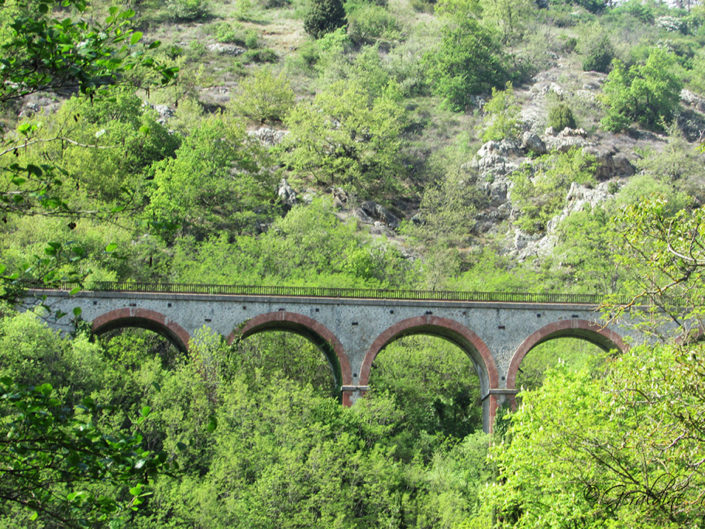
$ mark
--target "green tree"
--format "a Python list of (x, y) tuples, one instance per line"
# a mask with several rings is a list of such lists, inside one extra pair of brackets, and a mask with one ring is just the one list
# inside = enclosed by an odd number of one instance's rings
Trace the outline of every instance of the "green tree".
[(602, 36), (601, 38), (590, 43), (587, 50), (587, 54), (582, 64), (583, 71), (596, 71), (606, 73), (608, 72), (615, 55), (611, 42), (607, 36)]
[(245, 79), (240, 85), (240, 90), (232, 102), (232, 108), (239, 114), (261, 123), (282, 121), (294, 105), (294, 93), (287, 79), (281, 73), (275, 77), (270, 70), (265, 68), (261, 68), (256, 70), (252, 76)]
[[(619, 527), (654, 528), (699, 527), (705, 517), (701, 496), (705, 480), (702, 464), (705, 455), (702, 445), (705, 367), (702, 341), (688, 342), (700, 334), (702, 327), (702, 289), (704, 216), (703, 209), (674, 211), (666, 200), (641, 200), (624, 209), (614, 221), (615, 245), (621, 266), (629, 270), (630, 280), (625, 285), (633, 300), (627, 307), (645, 318), (641, 330), (654, 338), (654, 343), (639, 345), (603, 366), (598, 377), (586, 371), (569, 373), (564, 367), (552, 371), (540, 391), (525, 393), (523, 406), (512, 419), (506, 444), (495, 451), (501, 474), (497, 485), (491, 489), (486, 521), (493, 513), (499, 527)], [(625, 307), (608, 302), (606, 306), (615, 318)], [(672, 327), (670, 333), (658, 328), (666, 322)], [(650, 303), (642, 313), (638, 304)]]
[[(67, 406), (48, 383), (29, 387), (16, 384), (6, 376), (0, 380), (0, 405), (2, 440), (0, 444), (0, 504), (5, 515), (14, 513), (16, 523), (32, 523), (33, 519), (52, 527), (83, 527), (90, 528), (123, 526), (149, 494), (146, 486), (151, 475), (164, 468), (164, 455), (141, 449), (142, 436), (136, 434), (115, 436), (98, 428), (91, 417), (98, 409), (90, 399), (84, 400), (79, 407)], [(145, 406), (136, 426), (147, 418), (150, 410)]]
[(679, 106), (681, 90), (684, 84), (676, 71), (676, 60), (673, 55), (661, 48), (654, 48), (644, 64), (636, 64), (628, 69), (621, 61), (616, 60), (604, 86), (604, 101), (606, 108), (606, 114), (601, 123), (606, 130), (613, 131), (625, 130), (634, 120), (644, 127), (660, 130), (673, 118)]
[[(70, 16), (82, 17), (89, 3), (85, 0), (21, 0), (6, 6), (4, 0), (0, 4), (5, 11), (0, 23), (0, 46), (4, 52), (0, 62), (0, 108), (29, 94), (40, 91), (77, 90), (92, 97), (101, 86), (123, 81), (127, 73), (139, 67), (157, 70), (162, 84), (173, 80), (177, 69), (160, 65), (139, 44), (143, 34), (129, 26), (135, 11), (112, 6), (105, 21), (79, 18), (75, 20)], [(13, 160), (5, 165), (3, 186), (0, 190), (0, 211), (14, 209), (23, 202), (38, 196), (41, 206), (49, 209), (66, 208), (66, 204), (51, 192), (62, 180), (61, 171), (52, 163), (23, 163)], [(19, 127), (17, 136), (4, 137), (0, 157), (15, 153), (19, 148), (33, 142), (34, 125), (25, 122)], [(147, 47), (152, 50), (160, 45), (155, 41)]]
[(310, 0), (310, 4), (304, 18), (304, 28), (308, 34), (317, 39), (330, 32), (345, 25), (346, 21), (346, 14), (341, 0)]
[(566, 128), (576, 128), (576, 123), (571, 109), (565, 102), (560, 102), (550, 107), (548, 115), (548, 125), (557, 131), (561, 131)]
[[(465, 163), (470, 155), (467, 137), (461, 135), (456, 145), (446, 147), (431, 155), (427, 165), (433, 179), (424, 189), (416, 218), (417, 222), (405, 225), (404, 230), (415, 237), (427, 250), (427, 255), (437, 250), (469, 246), (475, 234), (476, 214), (487, 204), (487, 197), (478, 184), (478, 175)], [(448, 269), (437, 267), (433, 272), (444, 278), (449, 277)]]
[(604, 204), (574, 212), (561, 222), (556, 229), (556, 245), (551, 257), (554, 268), (564, 273), (563, 281), (566, 286), (579, 288), (584, 292), (616, 292), (621, 288), (624, 277), (624, 271), (614, 258), (615, 249), (613, 244), (615, 227), (611, 221), (613, 208), (617, 207), (616, 202), (609, 201)]
[(703, 324), (702, 305), (703, 294), (702, 285), (705, 268), (705, 253), (703, 239), (705, 232), (705, 208), (701, 206), (693, 210), (685, 208), (675, 209), (673, 203), (663, 198), (649, 198), (635, 203), (623, 209), (615, 219), (617, 237), (614, 245), (621, 249), (617, 255), (618, 263), (623, 266), (629, 262), (629, 280), (626, 286), (634, 303), (648, 302), (657, 306), (661, 310), (651, 315), (649, 319), (661, 317), (676, 323), (678, 333), (688, 336), (691, 332), (697, 333)]
[(502, 43), (506, 44), (521, 37), (525, 29), (525, 22), (530, 19), (535, 9), (534, 3), (527, 0), (491, 0), (482, 3), (482, 22), (489, 27), (495, 27), (500, 31)]
[(504, 139), (516, 139), (520, 134), (519, 114), (520, 108), (516, 100), (511, 82), (507, 82), (504, 90), (498, 90), (492, 87), (492, 97), (486, 104), (483, 109), (485, 113), (484, 126), (484, 130), (482, 134), (482, 140), (486, 142), (491, 140), (498, 141)]
[[(74, 97), (66, 101), (55, 115), (45, 119), (14, 158), (13, 163), (41, 165), (43, 160), (54, 160), (54, 171), (62, 175), (61, 185), (54, 183), (51, 195), (62, 201), (72, 211), (78, 212), (90, 210), (96, 217), (120, 207), (140, 211), (144, 206), (144, 196), (153, 163), (172, 156), (179, 144), (180, 137), (170, 133), (165, 126), (157, 122), (157, 116), (138, 96), (123, 88), (105, 89), (104, 96), (92, 101), (85, 96)], [(31, 214), (42, 206), (40, 198), (27, 197), (15, 205), (14, 213)]]
[[(2, 47), (3, 57), (0, 62), (0, 105), (28, 94), (42, 90), (77, 89), (85, 93), (93, 93), (98, 87), (118, 80), (121, 75), (139, 65), (158, 68), (164, 82), (170, 81), (176, 73), (174, 69), (156, 66), (154, 59), (144, 54), (136, 47), (143, 35), (129, 26), (130, 20), (135, 14), (133, 10), (111, 7), (109, 15), (104, 21), (72, 20), (69, 15), (81, 16), (86, 10), (88, 4), (87, 0), (20, 0), (7, 5), (3, 0), (0, 5), (10, 12), (9, 17), (4, 18)], [(160, 43), (156, 42), (149, 47), (158, 47)]]
[[(142, 33), (129, 27), (134, 10), (110, 7), (106, 19), (83, 18), (89, 2), (82, 0), (22, 0), (7, 3), (3, 0), (0, 4), (3, 12), (0, 18), (0, 46), (3, 52), (0, 62), (0, 108), (7, 108), (8, 104), (34, 92), (43, 91), (74, 90), (93, 96), (105, 85), (126, 82), (128, 72), (141, 68), (156, 70), (162, 83), (167, 83), (174, 78), (177, 68), (160, 65), (146, 51), (160, 46), (157, 40), (144, 49), (139, 46)], [(22, 123), (16, 132), (4, 136), (0, 156), (3, 160), (0, 178), (0, 211), (4, 215), (17, 212), (23, 215), (33, 212), (58, 216), (74, 214), (59, 192), (65, 175), (53, 158), (40, 160), (9, 160), (14, 154), (40, 140), (35, 138), (36, 124)], [(45, 271), (38, 277), (47, 282), (56, 277), (61, 246), (47, 246), (45, 257), (40, 260)], [(16, 273), (4, 275), (5, 265), (0, 264), (0, 296), (7, 297), (18, 277)]]
[(370, 379), (373, 394), (388, 392), (404, 415), (398, 442), (400, 446), (413, 447), (410, 454), (398, 454), (410, 458), (418, 452), (429, 459), (437, 444), (447, 439), (460, 440), (474, 431), (482, 431), (482, 424), (479, 379), (474, 371), (472, 362), (464, 352), (441, 338), (423, 337), (409, 337), (389, 345), (376, 357)]
[(325, 186), (339, 186), (349, 189), (364, 198), (387, 192), (397, 187), (402, 173), (401, 154), (402, 142), (401, 133), (406, 121), (404, 109), (400, 107), (394, 86), (390, 85), (380, 97), (371, 97), (367, 89), (357, 82), (345, 82), (339, 81), (318, 94), (311, 103), (298, 104), (284, 122), (291, 131), (284, 143), (286, 150), (285, 159), (293, 171), (301, 178), (312, 179), (315, 184)]
[(204, 119), (183, 142), (172, 159), (167, 159), (155, 165), (154, 187), (148, 211), (153, 217), (157, 229), (168, 239), (174, 234), (194, 234), (200, 238), (222, 230), (227, 230), (234, 234), (255, 231), (257, 221), (267, 217), (276, 192), (276, 175), (267, 168), (264, 154), (255, 141), (249, 138), (241, 125), (221, 115), (216, 115)]
[(612, 363), (605, 378), (594, 379), (585, 371), (574, 373), (559, 368), (549, 375), (542, 389), (524, 394), (522, 407), (512, 419), (509, 435), (510, 442), (496, 451), (501, 478), (491, 492), (499, 527), (531, 528), (536, 527), (561, 528), (573, 525), (589, 528), (608, 525), (642, 528), (698, 527), (705, 513), (699, 498), (705, 479), (699, 462), (705, 456), (700, 438), (702, 431), (703, 388), (699, 373), (703, 373), (702, 345), (685, 347), (671, 346), (639, 346)]
[(510, 77), (510, 57), (503, 51), (495, 34), (483, 26), (474, 18), (448, 17), (442, 29), (442, 40), (438, 49), (425, 55), (424, 60), (427, 67), (427, 80), (434, 94), (440, 96), (448, 107), (457, 111), (469, 108), (473, 101), (472, 96), (488, 92), (494, 87), (502, 87)]
[(137, 404), (141, 396), (123, 366), (118, 367), (107, 361), (100, 346), (83, 334), (71, 339), (52, 331), (34, 312), (15, 314), (6, 309), (0, 323), (0, 462), (0, 526), (7, 527), (111, 527), (134, 518), (133, 508), (143, 501), (153, 477), (168, 469), (158, 447), (149, 447), (141, 434), (151, 418), (149, 409)]

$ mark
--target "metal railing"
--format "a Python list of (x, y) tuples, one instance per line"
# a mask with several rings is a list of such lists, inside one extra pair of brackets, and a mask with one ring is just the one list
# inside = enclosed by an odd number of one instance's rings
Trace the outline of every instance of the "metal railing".
[[(598, 305), (604, 301), (605, 296), (597, 294), (504, 292), (494, 292), (426, 290), (380, 289), (320, 287), (292, 286), (264, 286), (168, 283), (126, 282), (93, 282), (90, 288), (83, 289), (93, 291), (190, 294), (265, 296), (342, 298), (406, 300), (508, 302), (533, 303), (557, 303)], [(54, 288), (71, 291), (76, 288), (76, 283), (61, 283)]]

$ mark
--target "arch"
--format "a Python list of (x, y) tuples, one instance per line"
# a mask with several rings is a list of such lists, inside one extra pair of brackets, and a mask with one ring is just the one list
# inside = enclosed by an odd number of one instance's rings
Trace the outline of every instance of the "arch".
[(510, 389), (515, 389), (517, 374), (522, 361), (528, 352), (536, 346), (554, 338), (565, 337), (581, 338), (607, 351), (614, 349), (624, 352), (630, 348), (617, 333), (595, 322), (581, 319), (567, 319), (551, 323), (538, 330), (525, 339), (513, 355), (507, 374), (506, 387)]
[(176, 322), (169, 320), (162, 314), (153, 310), (137, 308), (123, 308), (110, 311), (94, 319), (92, 323), (92, 332), (97, 335), (120, 328), (135, 327), (151, 330), (163, 336), (182, 352), (187, 352), (190, 336), (188, 332)]
[(686, 328), (676, 340), (676, 343), (680, 345), (692, 345), (701, 342), (705, 342), (705, 326), (702, 322), (697, 324), (689, 329)]
[(248, 320), (240, 327), (228, 335), (228, 343), (232, 343), (238, 335), (244, 338), (268, 330), (277, 330), (288, 331), (300, 335), (314, 343), (324, 354), (328, 360), (333, 370), (337, 386), (351, 385), (351, 370), (349, 360), (340, 341), (328, 328), (310, 317), (301, 314), (284, 311), (278, 311), (259, 315)]
[(393, 325), (380, 334), (371, 345), (366, 354), (361, 367), (359, 384), (363, 386), (368, 385), (372, 363), (381, 350), (392, 341), (405, 336), (424, 334), (443, 338), (460, 347), (465, 353), (469, 355), (478, 368), (483, 394), (487, 394), (490, 388), (498, 388), (498, 373), (494, 359), (487, 345), (471, 330), (454, 320), (430, 315), (424, 315), (403, 320)]

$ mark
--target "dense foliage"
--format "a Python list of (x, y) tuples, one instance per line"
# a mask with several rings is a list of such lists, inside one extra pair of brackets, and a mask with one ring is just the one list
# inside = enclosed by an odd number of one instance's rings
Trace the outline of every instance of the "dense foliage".
[(442, 40), (438, 50), (425, 56), (428, 67), (428, 78), (433, 92), (442, 98), (452, 110), (462, 110), (472, 107), (473, 96), (485, 93), (494, 87), (501, 87), (510, 77), (510, 61), (494, 34), (474, 19), (457, 17), (449, 19), (442, 30)]
[(634, 65), (627, 70), (622, 61), (616, 61), (607, 79), (604, 89), (607, 113), (602, 123), (607, 130), (617, 131), (622, 130), (635, 121), (646, 127), (661, 128), (672, 119), (679, 104), (682, 82), (674, 71), (676, 64), (675, 57), (662, 49), (656, 48), (650, 53), (644, 65)]
[(76, 323), (73, 336), (57, 335), (43, 323), (43, 309), (18, 314), (10, 303), (0, 305), (0, 527), (277, 528), (701, 527), (703, 523), (703, 404), (702, 321), (705, 218), (705, 156), (701, 147), (705, 125), (705, 9), (695, 0), (677, 8), (651, 1), (551, 0), (334, 1), (262, 0), (93, 1), (0, 0), (0, 122), (0, 300), (12, 302), (22, 293), (22, 281), (72, 281), (81, 289), (105, 280), (497, 291), (602, 292), (608, 317), (639, 313), (645, 300), (657, 309), (644, 311), (640, 332), (653, 340), (618, 357), (576, 339), (550, 340), (531, 351), (520, 367), (518, 410), (501, 409), (492, 434), (482, 433), (482, 397), (473, 362), (455, 345), (442, 339), (414, 335), (386, 346), (373, 363), (368, 394), (351, 408), (342, 408), (334, 370), (317, 346), (289, 333), (265, 332), (230, 344), (203, 327), (184, 354), (148, 330), (128, 329), (90, 337), (79, 310), (63, 317)]
[(304, 19), (304, 27), (307, 33), (315, 38), (319, 38), (345, 24), (345, 12), (343, 4), (340, 0), (312, 0)]

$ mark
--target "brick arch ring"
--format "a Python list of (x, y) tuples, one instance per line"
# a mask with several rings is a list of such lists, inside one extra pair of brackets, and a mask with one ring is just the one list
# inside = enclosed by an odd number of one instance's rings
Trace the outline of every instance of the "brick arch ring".
[(330, 358), (326, 349), (333, 353), (338, 365), (333, 365), (334, 371), (339, 368), (339, 382), (343, 385), (350, 385), (352, 380), (350, 362), (339, 339), (325, 326), (313, 319), (301, 314), (284, 311), (278, 311), (259, 315), (248, 320), (237, 329), (230, 333), (227, 339), (228, 343), (232, 343), (237, 336), (244, 338), (260, 332), (273, 329), (292, 332), (310, 340), (324, 352), (332, 364), (334, 358)]
[(188, 352), (190, 336), (188, 332), (176, 322), (169, 320), (162, 314), (153, 310), (137, 308), (123, 308), (110, 311), (94, 319), (92, 323), (92, 332), (97, 335), (120, 328), (135, 327), (144, 328), (158, 333), (165, 337), (182, 352)]
[(676, 343), (680, 345), (691, 345), (695, 343), (705, 341), (705, 327), (702, 323), (690, 329), (685, 331), (676, 339)]
[(607, 351), (614, 349), (624, 353), (630, 348), (617, 333), (597, 323), (581, 319), (567, 319), (551, 323), (534, 332), (524, 340), (513, 355), (507, 374), (506, 387), (510, 389), (515, 389), (517, 374), (522, 361), (528, 352), (536, 346), (554, 338), (565, 337), (582, 338)]
[(469, 355), (482, 372), (480, 376), (484, 391), (498, 387), (498, 373), (494, 359), (487, 345), (471, 330), (454, 320), (428, 315), (406, 319), (394, 324), (379, 335), (368, 349), (361, 367), (359, 384), (364, 386), (368, 384), (372, 364), (379, 352), (387, 345), (393, 341), (404, 336), (424, 334), (444, 338), (458, 346)]

